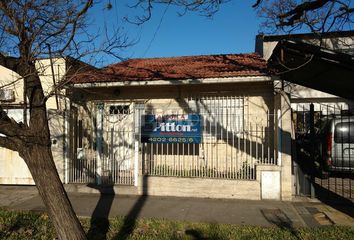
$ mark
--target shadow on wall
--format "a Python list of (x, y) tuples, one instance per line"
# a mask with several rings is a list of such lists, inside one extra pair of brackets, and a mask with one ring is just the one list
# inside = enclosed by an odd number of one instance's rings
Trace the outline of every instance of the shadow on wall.
[[(219, 120), (212, 116), (210, 106), (209, 106), (201, 101), (196, 105), (196, 109), (192, 109), (187, 100), (182, 97), (176, 99), (180, 108), (187, 112), (200, 112), (209, 117), (205, 119), (204, 131), (211, 133), (211, 141), (224, 142), (238, 152), (245, 153), (254, 159), (258, 159), (262, 158), (262, 162), (267, 163), (276, 163), (274, 150), (276, 146), (274, 146), (275, 138), (274, 134), (275, 126), (273, 117), (267, 120), (267, 125), (254, 131), (247, 129), (241, 130), (242, 134), (236, 134), (234, 129), (231, 131), (229, 127), (223, 125)], [(200, 155), (199, 149), (202, 149), (198, 146), (193, 146), (191, 151), (183, 151), (183, 149), (190, 149), (184, 144), (163, 144), (162, 147), (152, 149), (151, 147), (147, 147), (146, 153), (151, 155), (165, 153), (163, 154), (172, 155), (177, 152), (181, 155)], [(108, 159), (112, 156), (108, 149), (116, 146), (116, 143), (107, 143), (108, 139), (103, 139), (102, 144), (104, 158)], [(92, 126), (93, 130), (92, 133), (97, 132), (94, 114), (89, 109), (85, 102), (81, 102), (81, 106), (84, 110), (89, 118), (89, 119), (93, 119)], [(94, 137), (84, 127), (82, 136), (86, 138), (92, 150), (96, 152)], [(128, 146), (132, 145), (119, 135), (120, 139), (115, 139), (115, 142), (121, 142), (121, 145)], [(153, 111), (154, 107), (148, 104), (145, 107), (145, 111), (148, 112)], [(264, 101), (269, 109), (272, 109), (273, 105), (271, 102), (264, 99)], [(291, 154), (291, 148), (282, 148), (283, 152), (289, 155)], [(287, 138), (292, 134), (283, 132), (283, 138)], [(76, 168), (87, 165), (82, 159), (83, 164), (77, 164)], [(79, 168), (78, 172), (82, 172), (84, 170)], [(75, 158), (75, 153), (73, 153), (73, 158)], [(264, 117), (267, 115), (263, 113)], [(265, 108), (262, 109), (266, 112)], [(259, 108), (263, 106), (258, 106)]]
[[(195, 104), (195, 109), (191, 107), (189, 103), (183, 98), (176, 99), (179, 105), (180, 109), (188, 113), (199, 113), (203, 115), (203, 132), (211, 134), (212, 143), (216, 142), (224, 143), (240, 152), (251, 156), (255, 159), (260, 158), (264, 159), (266, 158), (270, 158), (274, 159), (274, 134), (276, 126), (275, 125), (276, 116), (273, 112), (267, 116), (267, 112), (265, 108), (262, 117), (268, 117), (266, 126), (253, 126), (254, 128), (236, 130), (231, 130), (229, 126), (224, 126), (222, 122), (219, 118), (224, 116), (218, 116), (218, 110), (214, 110), (213, 114), (209, 106), (202, 101), (198, 101), (198, 104)], [(180, 144), (162, 145), (162, 147), (156, 148), (152, 148), (148, 143), (147, 150), (147, 154), (158, 154), (173, 155), (177, 152), (182, 155), (200, 155), (199, 147), (193, 147), (193, 151), (189, 152), (187, 151), (183, 151), (183, 149), (187, 149), (188, 144)], [(146, 105), (146, 112), (153, 113), (154, 109), (153, 105)], [(291, 148), (282, 148), (282, 151), (287, 154), (291, 155)], [(283, 132), (283, 138), (292, 135), (289, 133)], [(244, 119), (251, 116), (243, 116)], [(241, 124), (243, 129), (245, 122)]]
[[(102, 149), (101, 156), (104, 162), (104, 166), (110, 169), (102, 168), (102, 175), (111, 175), (106, 172), (111, 172), (117, 179), (120, 171), (121, 172), (127, 169), (124, 168), (126, 162), (125, 153), (115, 150), (123, 147), (133, 150), (133, 144), (127, 141), (127, 137), (119, 132), (114, 132), (113, 129), (102, 129), (98, 130), (96, 115), (93, 110), (96, 108), (91, 108), (85, 103), (80, 102), (81, 110), (77, 107), (72, 107), (71, 111), (70, 128), (70, 159), (74, 159), (69, 170), (69, 182), (76, 183), (96, 183), (96, 169), (97, 167), (96, 156), (98, 148)], [(113, 184), (115, 180), (111, 177), (106, 176), (103, 182), (105, 184)], [(102, 136), (99, 147), (96, 139), (96, 133)], [(81, 119), (89, 119), (92, 121), (85, 121)], [(117, 157), (117, 152), (121, 154)]]
[[(110, 176), (105, 177), (101, 175), (103, 184), (101, 185), (97, 185), (96, 180), (97, 176), (95, 164), (92, 168), (87, 167), (87, 161), (95, 159), (78, 159), (77, 147), (83, 147), (84, 144), (80, 138), (86, 138), (90, 146), (96, 151), (94, 137), (91, 133), (97, 132), (96, 118), (84, 102), (81, 106), (89, 118), (89, 119), (93, 119), (92, 125), (93, 131), (90, 131), (82, 125), (85, 124), (78, 122), (78, 110), (76, 109), (71, 121), (73, 126), (71, 140), (72, 151), (71, 159), (76, 159), (78, 160), (73, 162), (72, 169), (73, 173), (71, 177), (73, 182), (82, 180), (81, 177), (84, 177), (92, 182), (86, 186), (98, 190), (100, 193), (99, 199), (92, 214), (90, 222), (90, 227), (87, 233), (88, 239), (107, 239), (107, 235), (109, 231), (110, 227), (109, 219), (110, 215), (110, 211), (115, 198), (114, 186)], [(124, 219), (123, 225), (120, 230), (114, 238), (115, 239), (126, 239), (133, 231), (135, 227), (137, 219), (141, 210), (144, 205), (147, 198), (147, 180), (145, 176), (142, 180), (143, 194), (137, 201)], [(110, 155), (107, 151), (109, 144), (102, 138), (102, 148), (107, 150), (102, 153), (104, 157), (108, 159)], [(125, 145), (127, 145), (126, 139), (115, 139), (115, 142)]]

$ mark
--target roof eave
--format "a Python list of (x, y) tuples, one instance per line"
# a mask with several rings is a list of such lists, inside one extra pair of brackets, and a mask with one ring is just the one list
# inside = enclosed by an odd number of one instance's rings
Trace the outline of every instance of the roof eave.
[(188, 79), (166, 80), (151, 80), (125, 81), (103, 82), (81, 83), (74, 83), (72, 87), (81, 88), (85, 88), (106, 87), (113, 87), (136, 86), (150, 86), (173, 85), (196, 84), (205, 84), (226, 83), (230, 83), (253, 82), (262, 82), (271, 81), (275, 80), (275, 77), (268, 75), (263, 75), (259, 76), (250, 76), (230, 77), (208, 78), (192, 79)]

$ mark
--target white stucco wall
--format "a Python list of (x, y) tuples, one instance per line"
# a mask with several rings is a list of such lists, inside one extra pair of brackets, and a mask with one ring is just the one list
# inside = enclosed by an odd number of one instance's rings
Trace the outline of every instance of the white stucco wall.
[[(60, 176), (63, 181), (64, 175), (64, 155), (63, 151), (64, 147), (64, 120), (62, 111), (64, 108), (64, 96), (63, 91), (58, 91), (58, 106), (55, 96), (51, 96), (48, 100), (46, 104), (48, 111), (48, 115), (52, 141), (52, 148), (53, 156)], [(7, 149), (0, 148), (0, 184), (34, 184), (32, 177), (23, 159), (17, 153)], [(11, 117), (18, 122), (23, 122), (23, 112), (21, 104), (24, 104), (23, 87), (23, 79), (16, 73), (4, 67), (0, 66), (0, 89), (8, 89), (14, 91), (15, 96), (15, 100), (10, 102), (4, 101), (0, 103), (4, 109), (8, 112), (10, 117)], [(53, 91), (53, 76), (49, 59), (42, 59), (36, 63), (45, 95), (51, 94)], [(53, 67), (56, 84), (61, 80), (65, 73), (65, 59), (61, 58), (53, 59)]]

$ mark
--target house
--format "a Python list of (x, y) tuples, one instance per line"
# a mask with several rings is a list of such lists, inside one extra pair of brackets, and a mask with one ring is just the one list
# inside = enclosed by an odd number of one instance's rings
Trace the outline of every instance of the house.
[[(61, 179), (68, 189), (80, 191), (97, 191), (87, 186), (112, 187), (116, 193), (127, 194), (246, 199), (274, 199), (291, 200), (292, 195), (291, 170), (291, 131), (289, 106), (286, 95), (279, 89), (274, 89), (274, 79), (265, 62), (258, 54), (227, 54), (218, 55), (139, 59), (132, 59), (99, 69), (68, 59), (48, 59), (38, 60), (38, 67), (45, 93), (51, 95), (47, 103), (54, 159)], [(2, 107), (17, 121), (22, 121), (29, 116), (24, 114), (23, 85), (21, 78), (2, 67), (2, 88), (11, 94), (1, 101)], [(2, 158), (0, 172), (0, 184), (35, 184), (23, 160), (14, 152), (0, 148)], [(66, 82), (64, 90), (53, 87)]]
[(194, 197), (291, 200), (291, 136), (290, 113), (286, 98), (281, 89), (275, 91), (273, 84), (274, 80), (267, 68), (266, 61), (256, 54), (227, 54), (218, 55), (139, 59), (131, 59), (99, 70), (89, 71), (79, 77), (72, 79), (67, 91), (71, 100), (70, 113), (70, 156), (64, 165), (67, 166), (64, 181), (74, 188), (78, 189), (83, 186), (76, 183), (95, 183), (103, 185), (113, 185), (116, 192), (126, 194), (140, 194)]
[[(64, 169), (63, 160), (67, 157), (64, 149), (68, 147), (65, 139), (66, 129), (68, 129), (67, 115), (67, 109), (69, 105), (69, 101), (65, 97), (65, 92), (60, 85), (65, 84), (67, 74), (78, 74), (89, 67), (88, 65), (71, 58), (53, 58), (51, 59), (39, 59), (36, 63), (37, 68), (45, 95), (49, 97), (46, 103), (48, 113), (48, 117), (51, 134), (52, 147), (52, 151), (54, 159), (60, 178), (64, 181)], [(0, 66), (0, 102), (1, 106), (8, 115), (18, 122), (24, 122), (29, 120), (29, 107), (24, 96), (24, 90), (23, 79), (16, 73), (6, 68)], [(4, 148), (0, 148), (0, 184), (18, 184), (23, 185), (30, 184), (34, 184), (32, 177), (25, 163), (18, 153)]]

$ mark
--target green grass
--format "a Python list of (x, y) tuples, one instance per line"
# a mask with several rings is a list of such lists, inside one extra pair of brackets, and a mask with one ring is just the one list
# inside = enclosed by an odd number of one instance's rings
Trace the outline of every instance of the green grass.
[[(144, 239), (148, 240), (163, 239), (208, 239), (212, 240), (231, 239), (249, 240), (252, 239), (267, 239), (271, 240), (276, 239), (303, 239), (310, 240), (314, 239), (325, 240), (334, 240), (341, 239), (345, 240), (354, 239), (354, 228), (338, 226), (332, 226), (312, 228), (307, 228), (291, 229), (275, 227), (269, 227), (239, 226), (226, 224), (206, 223), (195, 223), (180, 221), (175, 221), (151, 219), (127, 220), (121, 217), (111, 218), (109, 222), (102, 219), (93, 220), (89, 218), (82, 218), (81, 221), (86, 232), (88, 233), (89, 239)], [(47, 215), (28, 212), (18, 212), (0, 209), (0, 239), (19, 239), (23, 240), (42, 239), (55, 239), (55, 232), (49, 221)]]

